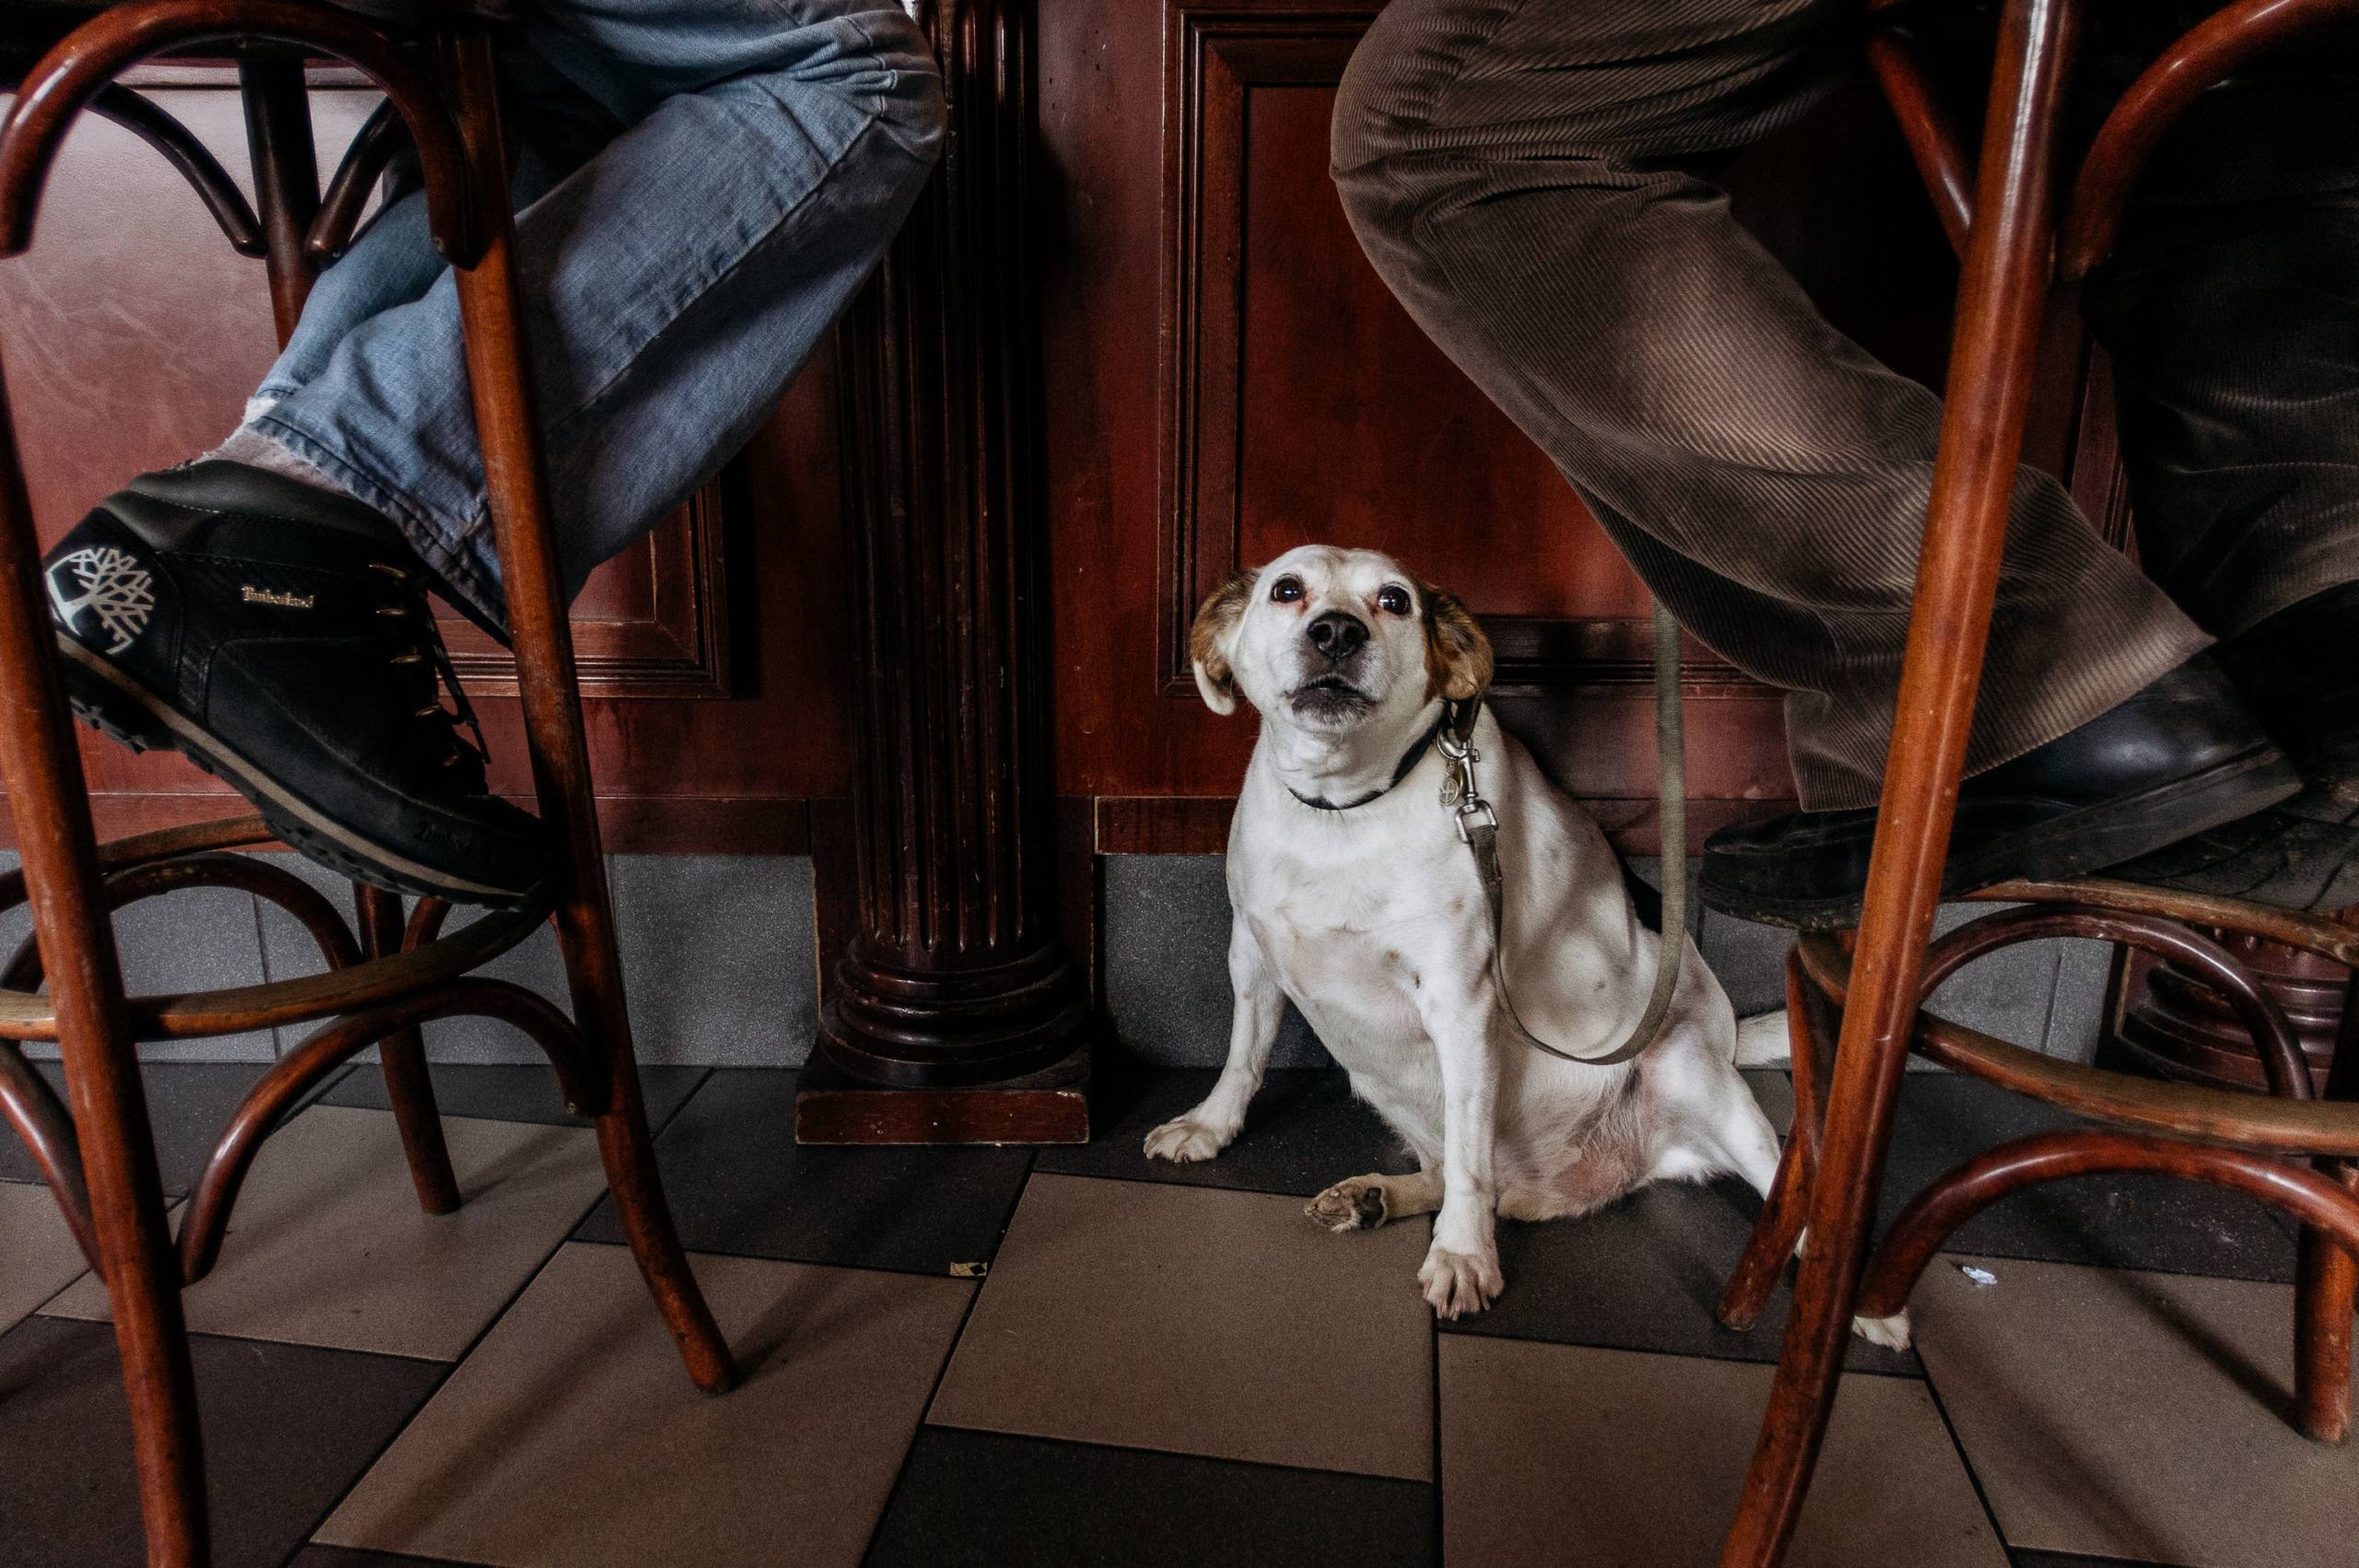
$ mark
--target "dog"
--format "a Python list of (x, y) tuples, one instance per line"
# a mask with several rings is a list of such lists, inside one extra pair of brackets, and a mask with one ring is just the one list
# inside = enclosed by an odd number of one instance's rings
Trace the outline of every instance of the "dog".
[(1192, 670), (1203, 701), (1223, 716), (1250, 702), (1262, 723), (1227, 842), (1226, 878), (1234, 916), (1228, 961), (1235, 1000), (1226, 1065), (1205, 1100), (1146, 1136), (1148, 1156), (1183, 1162), (1213, 1158), (1236, 1137), (1264, 1073), (1285, 1000), (1292, 1000), (1366, 1100), (1403, 1141), (1420, 1167), (1414, 1176), (1362, 1175), (1334, 1183), (1308, 1205), (1310, 1218), (1340, 1233), (1432, 1211), (1433, 1235), (1417, 1277), (1426, 1302), (1444, 1319), (1484, 1310), (1504, 1289), (1494, 1216), (1534, 1222), (1589, 1213), (1652, 1181), (1737, 1175), (1766, 1197), (1779, 1160), (1778, 1138), (1737, 1070), (1738, 1026), (1726, 994), (1689, 941), (1671, 1010), (1656, 1037), (1632, 1061), (1603, 1067), (1566, 1062), (1531, 1047), (1501, 1002), (1499, 975), (1532, 1034), (1577, 1057), (1606, 1053), (1628, 1036), (1645, 1008), (1663, 940), (1642, 921), (1602, 832), (1483, 708), (1471, 731), (1480, 789), (1496, 811), (1506, 911), (1497, 967), (1489, 903), (1475, 859), (1442, 801), (1444, 715), (1479, 702), (1492, 677), (1491, 646), (1461, 601), (1376, 552), (1305, 545), (1228, 582), (1204, 603), (1191, 629)]

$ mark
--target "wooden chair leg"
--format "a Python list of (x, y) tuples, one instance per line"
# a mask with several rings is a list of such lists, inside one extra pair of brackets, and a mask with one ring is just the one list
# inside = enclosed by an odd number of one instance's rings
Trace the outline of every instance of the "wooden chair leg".
[(1851, 986), (1827, 1099), (1825, 1134), (1793, 1313), (1755, 1451), (1721, 1560), (1723, 1568), (1770, 1568), (1784, 1558), (1831, 1411), (1909, 1041), (1995, 595), (2048, 277), (2054, 216), (2054, 131), (2069, 70), (2075, 11), (2070, 0), (2010, 0), (2004, 12), (1931, 501)]
[(282, 348), (293, 333), (318, 272), (305, 247), (309, 230), (320, 205), (319, 176), (309, 96), (301, 59), (290, 54), (253, 54), (240, 61), (239, 75), (277, 338)]
[[(449, 1157), (419, 1028), (411, 1026), (383, 1039), (379, 1047), (388, 1094), (421, 1208), (430, 1215), (450, 1214), (459, 1209), (463, 1199)], [(354, 888), (357, 920), (363, 953), (371, 959), (401, 951), (404, 917), (400, 897), (387, 890), (356, 883)]]
[(1738, 1265), (1729, 1280), (1715, 1313), (1719, 1322), (1733, 1331), (1747, 1331), (1755, 1325), (1791, 1259), (1805, 1225), (1819, 1133), (1815, 1075), (1818, 1034), (1826, 1022), (1824, 999), (1803, 971), (1797, 953), (1788, 955), (1786, 989), (1790, 1036), (1790, 1074), (1792, 1085), (1792, 1117), (1774, 1184)]
[[(2295, 1319), (2295, 1403), (2297, 1422), (2306, 1434), (2320, 1442), (2340, 1443), (2348, 1435), (2351, 1417), (2352, 1346), (2354, 1307), (2359, 1307), (2359, 1259), (2316, 1229), (2305, 1227), (2300, 1239)], [(2359, 972), (2346, 989), (2342, 1022), (2324, 1097), (2339, 1100), (2359, 1099)], [(2359, 1192), (2359, 1164), (2344, 1162), (2320, 1162), (2324, 1172), (2348, 1188)]]
[(0, 387), (0, 768), (8, 794), (54, 1011), (102, 1280), (108, 1287), (129, 1406), (149, 1568), (201, 1568), (208, 1560), (205, 1492), (193, 1375), (181, 1308), (179, 1265), (173, 1254), (134, 1041), (123, 1013), (123, 983), (99, 870), (86, 789), (60, 680), (33, 525), (4, 393)]
[(707, 1392), (723, 1392), (736, 1382), (734, 1363), (690, 1270), (662, 1191), (640, 1094), (594, 805), (569, 623), (556, 559), (512, 260), (513, 233), (493, 55), (487, 36), (477, 27), (453, 23), (442, 41), (470, 162), (484, 249), (477, 262), (456, 272), (471, 384), (539, 804), (562, 857), (565, 885), (554, 914), (578, 1026), (606, 1068), (609, 1101), (597, 1124), (601, 1150), (625, 1235), (692, 1377)]

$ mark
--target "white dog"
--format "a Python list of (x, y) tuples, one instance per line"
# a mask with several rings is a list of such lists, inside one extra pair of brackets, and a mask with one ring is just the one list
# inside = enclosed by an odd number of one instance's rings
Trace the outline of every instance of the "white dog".
[[(1265, 1071), (1285, 997), (1295, 1002), (1365, 1098), (1404, 1140), (1421, 1165), (1415, 1176), (1363, 1175), (1335, 1184), (1309, 1205), (1311, 1218), (1342, 1232), (1438, 1210), (1418, 1281), (1436, 1313), (1449, 1319), (1484, 1308), (1503, 1288), (1493, 1215), (1534, 1221), (1589, 1212), (1652, 1180), (1737, 1174), (1766, 1195), (1779, 1160), (1778, 1137), (1734, 1066), (1738, 1030), (1728, 998), (1690, 943), (1670, 1015), (1651, 1047), (1619, 1067), (1576, 1066), (1532, 1048), (1508, 1021), (1495, 986), (1489, 907), (1475, 860), (1440, 800), (1446, 761), (1432, 742), (1449, 702), (1478, 700), (1492, 673), (1489, 643), (1461, 603), (1378, 553), (1307, 545), (1227, 584), (1203, 606), (1191, 637), (1195, 676), (1205, 702), (1226, 715), (1242, 694), (1262, 720), (1227, 845), (1226, 875), (1235, 915), (1229, 959), (1236, 1004), (1226, 1068), (1206, 1100), (1146, 1137), (1147, 1154), (1180, 1161), (1210, 1159), (1235, 1138)], [(1473, 731), (1482, 792), (1496, 807), (1505, 893), (1504, 972), (1517, 1010), (1537, 1036), (1576, 1055), (1601, 1055), (1624, 1040), (1645, 1007), (1661, 941), (1637, 917), (1602, 832), (1484, 710)]]

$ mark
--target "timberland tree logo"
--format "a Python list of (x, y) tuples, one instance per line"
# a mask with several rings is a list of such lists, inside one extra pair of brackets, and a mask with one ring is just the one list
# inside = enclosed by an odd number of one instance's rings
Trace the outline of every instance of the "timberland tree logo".
[[(109, 655), (120, 655), (130, 648), (150, 621), (155, 606), (151, 576), (128, 554), (113, 547), (91, 547), (74, 552), (55, 563), (46, 574), (47, 588), (62, 626), (71, 632), (85, 611), (95, 616), (100, 628), (112, 635)], [(80, 590), (69, 594), (69, 587)]]
[(315, 595), (265, 590), (251, 585), (241, 585), (241, 596), (243, 603), (296, 610), (310, 610), (317, 603)]

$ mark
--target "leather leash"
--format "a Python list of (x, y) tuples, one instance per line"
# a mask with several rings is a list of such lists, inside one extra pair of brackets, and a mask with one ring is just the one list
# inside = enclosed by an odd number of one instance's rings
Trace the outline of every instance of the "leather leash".
[(1672, 1007), (1684, 960), (1686, 914), (1684, 729), (1678, 625), (1658, 600), (1652, 606), (1656, 727), (1659, 759), (1661, 839), (1664, 847), (1661, 952), (1649, 1002), (1628, 1037), (1612, 1050), (1592, 1057), (1575, 1056), (1536, 1036), (1514, 1006), (1504, 966), (1505, 887), (1496, 844), (1498, 826), (1495, 809), (1480, 794), (1474, 767), (1482, 757), (1471, 743), (1483, 699), (1448, 706), (1437, 742), (1446, 762), (1441, 804), (1453, 811), (1458, 834), (1473, 852), (1489, 907), (1494, 943), (1491, 964), (1496, 989), (1511, 1023), (1528, 1045), (1550, 1056), (1576, 1064), (1603, 1067), (1630, 1061), (1656, 1040)]

